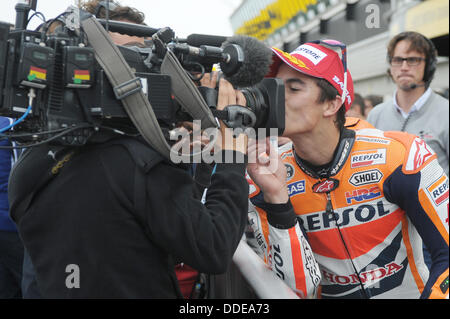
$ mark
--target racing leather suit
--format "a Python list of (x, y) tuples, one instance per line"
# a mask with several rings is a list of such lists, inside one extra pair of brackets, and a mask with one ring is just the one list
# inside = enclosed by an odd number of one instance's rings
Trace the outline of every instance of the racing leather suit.
[[(448, 298), (449, 237), (448, 228), (448, 178), (438, 163), (435, 154), (425, 142), (413, 135), (400, 132), (384, 132), (373, 129), (353, 131), (344, 128), (332, 163), (327, 170), (316, 172), (296, 155), (290, 142), (280, 149), (280, 155), (287, 169), (287, 184), (291, 203), (279, 205), (264, 203), (262, 191), (249, 179), (250, 195), (249, 226), (253, 230), (255, 251), (270, 265), (275, 273), (300, 295), (313, 295), (321, 276), (319, 298)], [(429, 248), (433, 261), (430, 272), (424, 263), (422, 248), (423, 243)], [(314, 267), (316, 260), (320, 267), (320, 275)], [(308, 253), (311, 249), (313, 253), (312, 260)], [(295, 214), (294, 223), (291, 217)]]

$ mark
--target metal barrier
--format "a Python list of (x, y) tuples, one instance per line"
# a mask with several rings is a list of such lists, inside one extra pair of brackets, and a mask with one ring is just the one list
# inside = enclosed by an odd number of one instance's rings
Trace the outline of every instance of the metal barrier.
[(254, 291), (259, 298), (264, 299), (300, 299), (290, 287), (278, 277), (274, 273), (249, 246), (246, 242), (241, 240), (233, 257), (233, 261)]

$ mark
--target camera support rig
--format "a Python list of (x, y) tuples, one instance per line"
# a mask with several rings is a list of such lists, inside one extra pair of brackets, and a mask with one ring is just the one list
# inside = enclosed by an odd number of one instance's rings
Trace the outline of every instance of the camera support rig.
[[(116, 21), (100, 20), (76, 7), (71, 7), (54, 19), (45, 22), (38, 31), (27, 30), (28, 14), (37, 1), (19, 1), (17, 5), (16, 28), (11, 30), (9, 24), (0, 22), (0, 115), (19, 119), (9, 127), (0, 129), (1, 138), (13, 139), (28, 147), (50, 142), (68, 146), (79, 146), (91, 141), (98, 131), (108, 130), (117, 133), (135, 136), (139, 134), (156, 150), (167, 157), (170, 153), (168, 132), (180, 121), (186, 120), (186, 114), (193, 120), (200, 120), (204, 129), (218, 126), (218, 118), (223, 119), (226, 125), (234, 126), (277, 127), (282, 133), (284, 125), (284, 86), (275, 79), (262, 79), (266, 71), (260, 64), (269, 65), (271, 61), (271, 51), (255, 39), (234, 37), (226, 40), (221, 48), (207, 45), (188, 46), (190, 40), (177, 39), (170, 28), (155, 29), (145, 26)], [(234, 85), (240, 88), (247, 100), (247, 107), (231, 107), (219, 114), (205, 102), (205, 98), (194, 83), (186, 68), (195, 63), (203, 66), (203, 71), (214, 63), (219, 63), (225, 76), (236, 76)], [(146, 48), (119, 46), (115, 45), (103, 26), (108, 25), (109, 30), (132, 35), (151, 37)], [(58, 22), (54, 32), (47, 32), (54, 22)], [(206, 36), (213, 39), (222, 37)], [(12, 127), (14, 131), (5, 132)]]

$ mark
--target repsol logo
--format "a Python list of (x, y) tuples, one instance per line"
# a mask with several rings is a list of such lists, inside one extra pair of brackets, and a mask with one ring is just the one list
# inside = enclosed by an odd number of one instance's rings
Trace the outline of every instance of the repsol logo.
[(273, 248), (273, 261), (276, 275), (281, 279), (284, 280), (285, 278), (285, 276), (283, 270), (282, 271), (284, 264), (283, 257), (282, 257), (280, 245), (276, 244), (272, 246)]
[(335, 226), (335, 222), (339, 227), (353, 226), (372, 221), (389, 214), (391, 210), (386, 210), (383, 201), (381, 200), (374, 205), (369, 203), (347, 208), (330, 214), (325, 212), (298, 216), (300, 221), (307, 231), (312, 231), (325, 230)]
[(380, 149), (376, 150), (363, 152), (358, 152), (351, 156), (351, 168), (355, 168), (386, 163), (386, 149)]
[(447, 177), (446, 176), (442, 176), (435, 182), (431, 185), (432, 186), (427, 187), (427, 190), (431, 196), (432, 199), (437, 206), (438, 206), (447, 200), (449, 196), (449, 181)]

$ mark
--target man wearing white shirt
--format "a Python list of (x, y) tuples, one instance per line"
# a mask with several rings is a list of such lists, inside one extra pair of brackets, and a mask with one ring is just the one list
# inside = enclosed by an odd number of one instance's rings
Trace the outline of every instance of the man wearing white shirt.
[(437, 53), (431, 41), (419, 33), (415, 32), (403, 32), (394, 37), (389, 43), (387, 55), (390, 66), (388, 72), (397, 87), (392, 100), (387, 101), (375, 107), (369, 114), (367, 120), (378, 129), (385, 131), (396, 130), (414, 134), (422, 138), (437, 153), (439, 164), (444, 168), (445, 174), (449, 174), (449, 101), (433, 92), (429, 86), (433, 78), (436, 68)]

